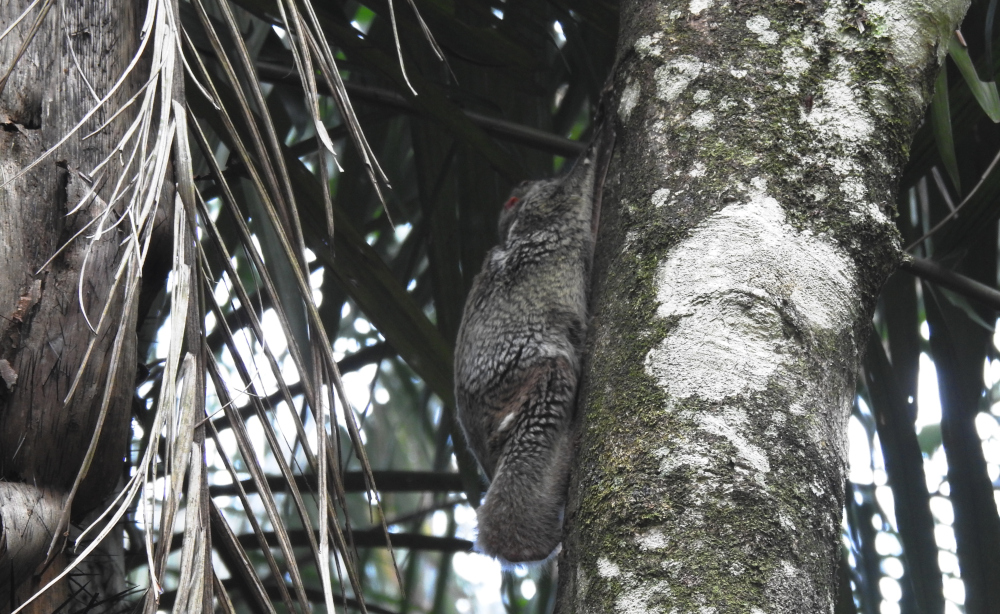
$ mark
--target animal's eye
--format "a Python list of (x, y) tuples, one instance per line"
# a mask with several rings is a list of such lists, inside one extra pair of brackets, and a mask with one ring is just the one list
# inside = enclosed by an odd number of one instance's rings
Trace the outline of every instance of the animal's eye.
[(515, 206), (519, 202), (520, 198), (512, 196), (505, 202), (504, 207), (505, 210), (509, 210)]

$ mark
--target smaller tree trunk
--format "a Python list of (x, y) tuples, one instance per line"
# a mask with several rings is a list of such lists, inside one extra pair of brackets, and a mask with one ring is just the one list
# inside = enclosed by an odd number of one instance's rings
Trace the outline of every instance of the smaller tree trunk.
[[(0, 517), (8, 530), (18, 526), (20, 515), (39, 514), (38, 522), (50, 532), (46, 539), (32, 539), (17, 550), (0, 551), (0, 565), (14, 569), (16, 583), (27, 577), (15, 601), (29, 596), (43, 581), (34, 575), (52, 540), (52, 513), (61, 518), (65, 505), (71, 505), (73, 518), (78, 520), (104, 501), (123, 475), (135, 375), (135, 309), (124, 312), (124, 285), (113, 286), (128, 222), (116, 225), (129, 197), (118, 198), (109, 217), (93, 224), (121, 194), (114, 191), (123, 167), (116, 156), (92, 178), (90, 174), (113, 150), (136, 114), (134, 105), (94, 136), (83, 138), (109, 120), (143, 81), (138, 72), (77, 132), (24, 175), (12, 179), (61, 141), (121, 77), (138, 47), (137, 3), (124, 1), (43, 4), (9, 33), (0, 46), (0, 67), (16, 65), (0, 96), (0, 226), (0, 478), (12, 492), (28, 487), (35, 494), (29, 497), (0, 497)], [(98, 426), (106, 397), (108, 401), (94, 458), (72, 502), (67, 500)], [(0, 31), (6, 30), (25, 8), (26, 2), (1, 2)], [(0, 576), (0, 593), (13, 591), (10, 575)], [(83, 600), (103, 589), (86, 585), (77, 593)], [(61, 559), (50, 563), (45, 574), (53, 575), (63, 570)], [(116, 361), (111, 356), (120, 329), (124, 332)], [(53, 612), (45, 603), (35, 603), (32, 611)], [(41, 25), (28, 42), (34, 21)], [(22, 58), (16, 56), (24, 43), (28, 43)], [(99, 324), (105, 307), (109, 315)]]

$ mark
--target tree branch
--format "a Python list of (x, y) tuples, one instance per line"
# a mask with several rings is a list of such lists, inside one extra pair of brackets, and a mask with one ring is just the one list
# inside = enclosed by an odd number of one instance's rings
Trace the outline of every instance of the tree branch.
[(903, 263), (900, 268), (918, 277), (932, 281), (967, 297), (978, 300), (990, 307), (1000, 310), (1000, 291), (950, 270), (931, 260), (920, 258), (914, 258)]
[[(459, 473), (416, 471), (372, 471), (379, 492), (464, 492)], [(365, 492), (367, 488), (363, 474), (359, 472), (346, 472), (344, 476), (344, 487), (346, 492)], [(214, 485), (209, 487), (209, 492), (212, 497), (222, 495), (231, 496), (237, 494), (237, 487), (233, 484), (227, 485)], [(314, 475), (296, 476), (296, 481), (300, 490), (312, 492), (316, 492), (316, 480)], [(268, 487), (274, 492), (284, 492), (287, 488), (286, 480), (279, 476), (268, 476)], [(245, 492), (249, 493), (258, 491), (252, 480), (243, 480), (242, 485)]]
[[(585, 144), (534, 128), (492, 117), (463, 109), (464, 114), (475, 124), (491, 135), (506, 141), (531, 147), (543, 151), (566, 157), (575, 157), (584, 150)], [(417, 114), (418, 112), (406, 98), (391, 90), (345, 82), (346, 89), (352, 98), (393, 108), (406, 113)], [(276, 83), (281, 83), (302, 87), (298, 75), (293, 66), (273, 62), (257, 61), (255, 67), (261, 80)], [(324, 93), (330, 95), (324, 84), (317, 82), (317, 87)]]

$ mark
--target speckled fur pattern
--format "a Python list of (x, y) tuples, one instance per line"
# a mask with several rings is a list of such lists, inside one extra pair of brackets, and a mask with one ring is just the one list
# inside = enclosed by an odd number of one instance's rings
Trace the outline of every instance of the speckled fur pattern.
[(481, 552), (511, 564), (545, 559), (560, 543), (563, 508), (573, 447), (573, 425), (581, 357), (586, 336), (588, 283), (594, 242), (595, 147), (591, 147), (564, 177), (521, 184), (512, 195), (518, 199), (500, 218), (501, 244), (490, 251), (468, 297), (458, 337), (455, 365), (458, 417), (470, 447), (492, 483), (477, 513), (479, 526), (476, 546)]

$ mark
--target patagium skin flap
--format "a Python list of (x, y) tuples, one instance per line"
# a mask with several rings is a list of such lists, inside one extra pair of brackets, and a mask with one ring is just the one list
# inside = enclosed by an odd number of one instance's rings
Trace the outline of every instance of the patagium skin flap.
[(586, 336), (588, 287), (596, 223), (599, 184), (603, 176), (596, 141), (564, 177), (520, 184), (505, 203), (499, 222), (500, 244), (489, 252), (467, 299), (457, 342), (455, 364), (458, 417), (470, 447), (491, 483), (479, 510), (477, 550), (507, 563), (519, 563), (546, 559), (560, 542), (569, 468), (573, 453), (573, 425), (581, 356)]

